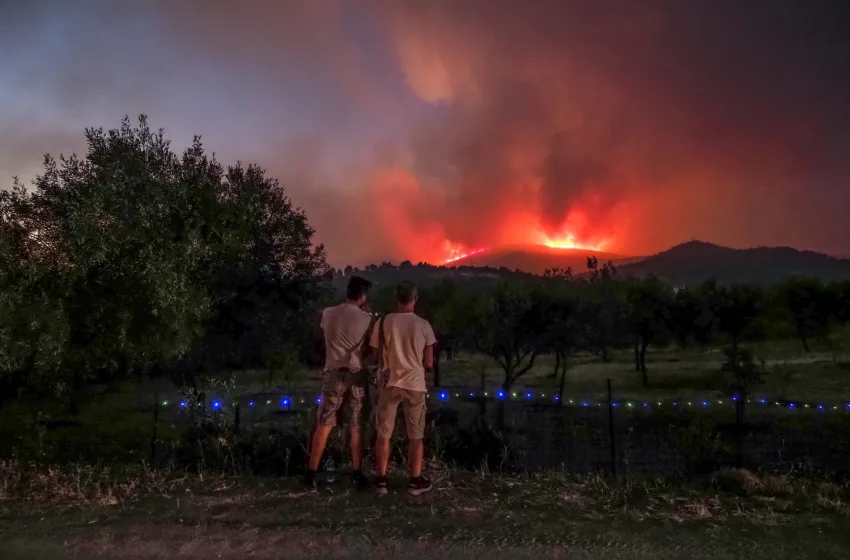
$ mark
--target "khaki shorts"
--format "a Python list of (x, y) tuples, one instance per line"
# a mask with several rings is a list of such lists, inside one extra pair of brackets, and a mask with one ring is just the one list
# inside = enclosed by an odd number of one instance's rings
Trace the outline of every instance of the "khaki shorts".
[(368, 371), (351, 372), (345, 369), (324, 371), (321, 401), (319, 406), (317, 418), (319, 426), (336, 426), (341, 408), (347, 404), (349, 415), (348, 419), (351, 425), (359, 425), (361, 421), (361, 414), (367, 394)]
[(396, 387), (386, 387), (380, 391), (377, 410), (377, 427), (378, 437), (382, 439), (389, 439), (392, 435), (395, 425), (397, 409), (400, 403), (403, 408), (408, 438), (412, 440), (423, 439), (425, 430), (426, 414), (426, 392), (409, 390)]

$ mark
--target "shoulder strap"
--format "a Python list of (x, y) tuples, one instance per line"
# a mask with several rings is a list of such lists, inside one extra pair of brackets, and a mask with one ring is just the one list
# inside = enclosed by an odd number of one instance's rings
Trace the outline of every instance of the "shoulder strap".
[(379, 319), (372, 317), (370, 319), (370, 323), (363, 336), (360, 342), (360, 347), (368, 346), (371, 335), (375, 326)]
[(385, 354), (385, 334), (384, 325), (387, 315), (383, 315), (379, 320), (378, 325), (379, 332), (378, 333), (378, 365), (380, 370), (386, 369), (384, 360)]

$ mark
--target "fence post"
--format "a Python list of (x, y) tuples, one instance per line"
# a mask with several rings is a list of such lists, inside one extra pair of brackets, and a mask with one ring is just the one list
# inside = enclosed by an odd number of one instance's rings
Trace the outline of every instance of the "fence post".
[(612, 390), (612, 385), (611, 380), (609, 377), (607, 380), (608, 408), (608, 420), (609, 442), (610, 448), (611, 470), (612, 476), (616, 477), (616, 452), (614, 432), (614, 422)]
[(744, 399), (747, 399), (745, 391), (743, 395), (739, 394), (735, 404), (736, 415), (735, 424), (736, 454), (736, 468), (740, 469), (743, 468), (743, 432), (744, 428), (743, 421), (744, 416), (743, 409), (745, 404)]
[(158, 393), (157, 391), (154, 396), (153, 426), (150, 447), (150, 452), (149, 463), (153, 466), (156, 459), (156, 443), (158, 436), (158, 420), (160, 403)]
[[(565, 382), (566, 368), (566, 363), (561, 365), (562, 368), (559, 386), (558, 399), (559, 406), (563, 406), (563, 394)], [(566, 357), (564, 358), (564, 362), (566, 362)]]

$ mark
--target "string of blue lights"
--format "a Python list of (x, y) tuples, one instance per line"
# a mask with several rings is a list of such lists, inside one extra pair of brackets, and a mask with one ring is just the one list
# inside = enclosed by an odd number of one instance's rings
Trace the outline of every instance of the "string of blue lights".
[[(428, 398), (444, 402), (455, 400), (466, 401), (474, 401), (487, 400), (548, 402), (568, 406), (587, 408), (607, 407), (609, 402), (571, 397), (563, 397), (563, 403), (558, 395), (549, 395), (527, 391), (518, 393), (499, 390), (494, 392), (486, 391), (474, 391), (452, 392), (442, 390), (435, 393), (429, 393)], [(719, 406), (734, 406), (739, 397), (733, 396), (725, 399), (711, 398), (689, 399), (655, 399), (651, 400), (617, 399), (611, 402), (612, 407), (624, 407), (630, 409), (645, 409), (671, 407), (698, 408), (707, 408)], [(830, 411), (850, 412), (850, 402), (834, 403), (816, 403), (787, 399), (779, 400), (763, 398), (747, 398), (748, 403), (771, 407), (778, 407), (792, 410), (797, 409), (812, 409), (825, 412)], [(261, 406), (288, 409), (307, 404), (321, 404), (321, 396), (312, 396), (302, 395), (298, 397), (283, 396), (278, 399), (250, 400), (244, 403), (244, 398), (240, 400), (250, 408)], [(213, 399), (209, 405), (213, 411), (222, 410), (226, 405), (221, 399)], [(190, 408), (190, 403), (184, 399), (176, 403), (180, 409)], [(170, 405), (169, 401), (165, 400), (160, 403), (164, 408)]]

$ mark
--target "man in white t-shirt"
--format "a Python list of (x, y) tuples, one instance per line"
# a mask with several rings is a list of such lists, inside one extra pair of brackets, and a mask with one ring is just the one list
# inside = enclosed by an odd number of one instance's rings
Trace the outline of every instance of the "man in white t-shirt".
[(413, 313), (418, 297), (418, 290), (412, 282), (401, 282), (396, 291), (397, 311), (381, 319), (372, 331), (370, 346), (378, 350), (379, 366), (379, 382), (387, 381), (381, 389), (377, 410), (376, 475), (375, 486), (381, 495), (387, 492), (387, 468), (390, 450), (390, 442), (399, 405), (403, 408), (409, 444), (408, 457), (408, 492), (416, 497), (431, 490), (431, 482), (422, 476), (426, 406), (426, 371), (433, 367), (435, 337), (434, 332), (429, 322)]
[(348, 283), (346, 303), (323, 309), (320, 323), (325, 343), (325, 364), (323, 369), (322, 394), (317, 416), (317, 426), (311, 441), (310, 460), (304, 484), (311, 488), (315, 487), (317, 473), (330, 431), (337, 423), (340, 411), (346, 404), (349, 412), (349, 425), (353, 472), (353, 482), (361, 487), (369, 485), (361, 470), (360, 421), (367, 390), (368, 374), (362, 363), (366, 340), (372, 321), (372, 315), (363, 309), (372, 283), (361, 277), (353, 276)]

